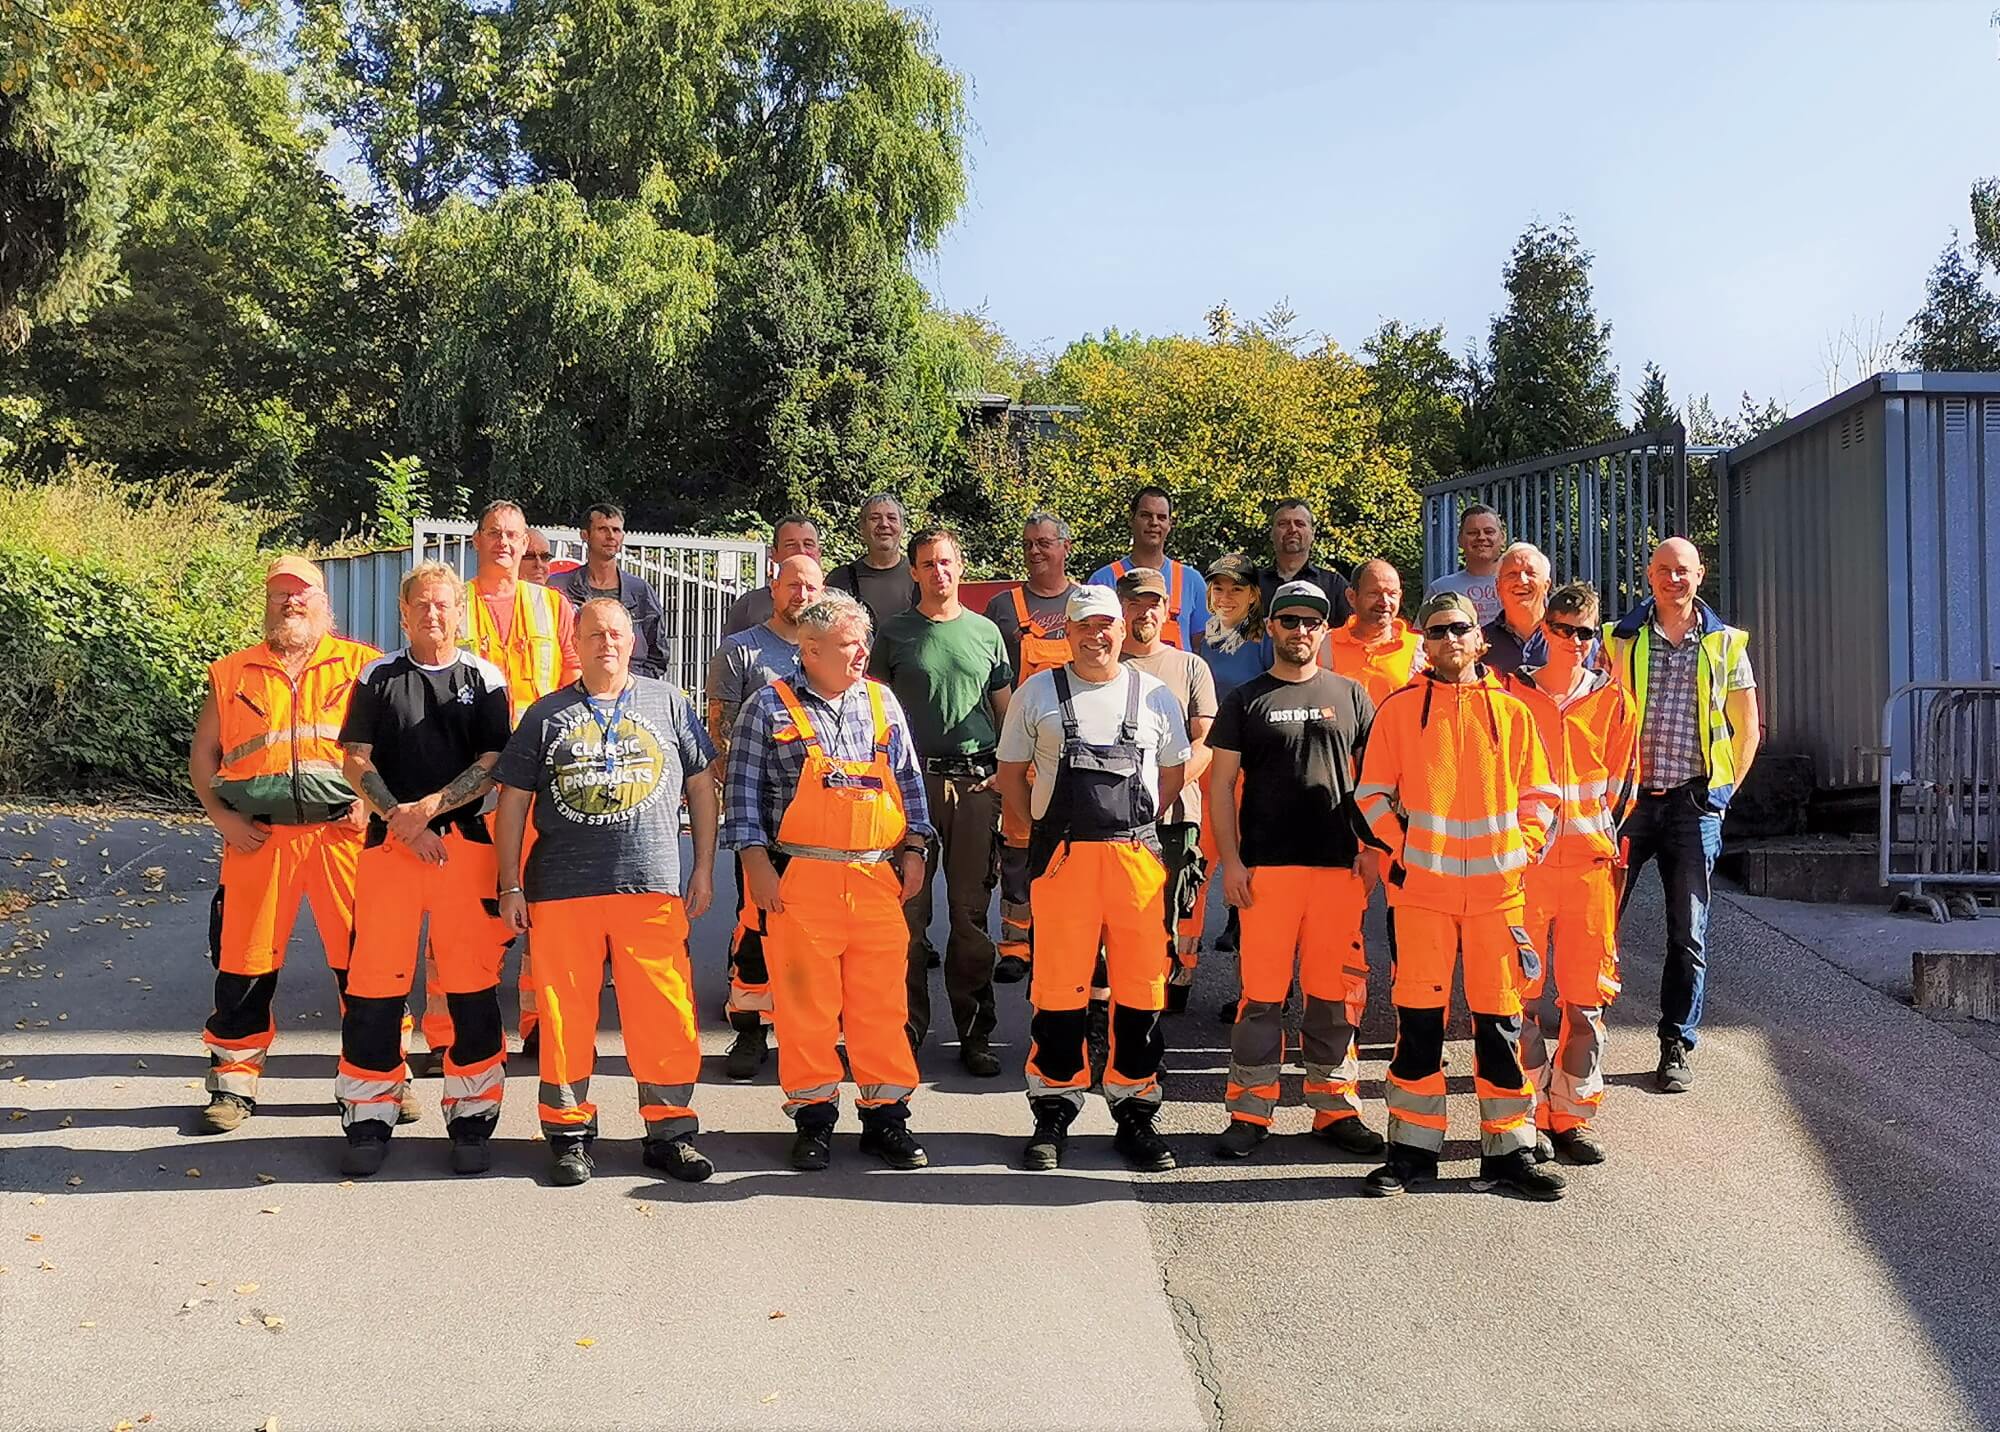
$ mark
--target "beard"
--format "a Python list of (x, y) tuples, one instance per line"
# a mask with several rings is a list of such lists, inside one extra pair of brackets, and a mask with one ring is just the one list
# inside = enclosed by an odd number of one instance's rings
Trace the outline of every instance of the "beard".
[(266, 620), (264, 631), (265, 643), (276, 653), (283, 655), (296, 655), (312, 649), (327, 628), (310, 613), (293, 614)]

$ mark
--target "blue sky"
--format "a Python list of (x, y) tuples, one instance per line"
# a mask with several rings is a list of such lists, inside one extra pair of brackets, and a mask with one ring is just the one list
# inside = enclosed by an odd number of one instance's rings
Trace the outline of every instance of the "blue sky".
[(1482, 332), (1500, 302), (1500, 270), (1512, 242), (1529, 222), (1570, 214), (1595, 259), (1595, 291), (1628, 395), (1648, 358), (1664, 364), (1676, 398), (1706, 390), (1726, 409), (1744, 388), (1801, 410), (1827, 395), (1825, 350), (1844, 333), (1894, 335), (1921, 303), (1924, 278), (1954, 226), (1969, 230), (1966, 195), (1975, 178), (2000, 171), (2000, 51), (1987, 4), (1638, 4), (1091, 3), (1074, 0), (943, 0), (929, 7), (943, 57), (972, 80), (971, 201), (920, 274), (942, 303), (986, 311), (1023, 347), (1046, 350), (1108, 325), (1150, 333), (1199, 331), (1202, 313), (1221, 300), (1247, 318), (1286, 298), (1304, 327), (1356, 348), (1382, 317), (1446, 324), (1454, 349)]

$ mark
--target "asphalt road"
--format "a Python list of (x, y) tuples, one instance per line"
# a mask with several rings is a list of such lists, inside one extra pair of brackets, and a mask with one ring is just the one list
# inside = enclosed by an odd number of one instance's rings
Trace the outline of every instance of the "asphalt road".
[[(309, 933), (294, 943), (263, 1107), (245, 1129), (217, 1140), (184, 1132), (201, 1095), (205, 904), (215, 845), (201, 826), (0, 812), (0, 886), (61, 892), (0, 925), (0, 1235), (0, 1428), (321, 1428), (753, 1427), (1230, 1428), (1491, 1426), (2000, 1426), (2000, 1062), (1728, 904), (1717, 908), (1714, 992), (1694, 1092), (1671, 1100), (1649, 1091), (1659, 923), (1657, 886), (1643, 884), (1627, 926), (1627, 995), (1614, 1020), (1606, 1166), (1575, 1172), (1566, 1202), (1538, 1207), (1470, 1188), (1476, 1149), (1466, 1046), (1453, 1045), (1453, 1139), (1442, 1184), (1390, 1204), (1354, 1196), (1366, 1167), (1281, 1137), (1247, 1165), (1214, 1163), (1227, 1032), (1211, 1019), (1232, 962), (1205, 965), (1192, 1014), (1171, 1020), (1167, 1115), (1183, 1169), (1135, 1179), (1117, 1164), (1101, 1105), (1087, 1115), (1069, 1170), (1033, 1176), (1013, 1167), (1025, 1131), (1023, 987), (1002, 987), (1005, 1077), (972, 1081), (933, 1037), (913, 1118), (934, 1167), (893, 1175), (855, 1152), (850, 1121), (829, 1174), (792, 1174), (772, 1068), (747, 1087), (721, 1079), (722, 920), (697, 928), (697, 978), (709, 1064), (697, 1100), (717, 1178), (694, 1189), (658, 1180), (638, 1165), (636, 1106), (610, 1020), (597, 1085), (605, 1131), (595, 1181), (577, 1190), (548, 1187), (528, 1072), (511, 1080), (495, 1172), (477, 1180), (449, 1176), (437, 1112), (401, 1132), (382, 1175), (344, 1183), (329, 1089), (337, 1030), (331, 983)], [(1390, 1035), (1379, 969), (1366, 1038), (1365, 1097), (1376, 1099)], [(1279, 1129), (1304, 1129), (1294, 1068)]]

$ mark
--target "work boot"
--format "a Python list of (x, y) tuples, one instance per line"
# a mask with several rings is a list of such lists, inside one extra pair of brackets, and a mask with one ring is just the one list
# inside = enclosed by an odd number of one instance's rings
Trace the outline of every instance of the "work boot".
[(829, 1167), (833, 1126), (799, 1124), (790, 1151), (791, 1166), (798, 1171), (821, 1171)]
[(1399, 1197), (1424, 1181), (1434, 1181), (1437, 1175), (1437, 1160), (1435, 1155), (1401, 1145), (1389, 1144), (1387, 1162), (1370, 1173), (1364, 1181), (1363, 1190), (1368, 1195), (1379, 1197)]
[(1656, 1074), (1656, 1087), (1660, 1092), (1669, 1094), (1687, 1092), (1693, 1081), (1693, 1075), (1688, 1056), (1688, 1047), (1678, 1039), (1662, 1040), (1660, 1060)]
[(1553, 1133), (1553, 1149), (1569, 1163), (1579, 1165), (1594, 1165), (1604, 1163), (1606, 1156), (1605, 1146), (1589, 1124), (1580, 1124), (1570, 1129)]
[(1360, 1157), (1372, 1157), (1381, 1155), (1386, 1147), (1385, 1140), (1366, 1125), (1359, 1116), (1347, 1116), (1324, 1125), (1316, 1125), (1312, 1131), (1314, 1137), (1347, 1154)]
[(1269, 1127), (1244, 1119), (1232, 1119), (1216, 1145), (1215, 1153), (1218, 1158), (1237, 1159), (1246, 1158), (1269, 1137)]
[(663, 1171), (677, 1181), (695, 1183), (707, 1180), (714, 1172), (713, 1163), (695, 1148), (689, 1134), (663, 1139), (647, 1138), (642, 1149), (642, 1161), (648, 1167)]
[(406, 1080), (401, 1093), (397, 1123), (401, 1125), (411, 1124), (420, 1120), (423, 1115), (423, 1109), (414, 1092), (413, 1085)]
[(1114, 1147), (1125, 1159), (1129, 1168), (1139, 1172), (1164, 1172), (1176, 1167), (1175, 1156), (1154, 1126), (1155, 1108), (1149, 1105), (1137, 1105), (1132, 1101), (1126, 1101), (1115, 1113), (1118, 1129), (1114, 1139)]
[(1479, 1173), (1473, 1184), (1477, 1190), (1499, 1189), (1533, 1201), (1558, 1201), (1566, 1193), (1566, 1180), (1560, 1172), (1537, 1163), (1532, 1149), (1520, 1149), (1506, 1154), (1482, 1156)]
[(208, 1105), (198, 1113), (195, 1132), (211, 1134), (230, 1132), (239, 1127), (254, 1111), (254, 1106), (247, 1100), (235, 1094), (219, 1092), (213, 1095)]
[(1554, 1160), (1556, 1149), (1549, 1130), (1537, 1128), (1533, 1153), (1535, 1162), (1540, 1165)]
[(928, 1163), (927, 1155), (919, 1143), (908, 1131), (906, 1119), (895, 1117), (864, 1118), (859, 1144), (861, 1152), (878, 1156), (891, 1168), (905, 1171), (924, 1168)]
[(452, 1130), (450, 1159), (452, 1171), (460, 1175), (480, 1174), (489, 1171), (491, 1166), (490, 1141), (490, 1130)]
[(961, 1039), (960, 1062), (967, 1072), (979, 1078), (997, 1077), (1002, 1071), (1001, 1061), (992, 1053), (989, 1042), (984, 1036)]
[(353, 1177), (367, 1177), (378, 1171), (385, 1161), (389, 1140), (387, 1132), (358, 1132), (349, 1130), (348, 1141), (340, 1162), (340, 1172)]
[(595, 1170), (587, 1140), (574, 1137), (560, 1137), (549, 1141), (554, 1158), (552, 1180), (557, 1186), (576, 1186), (588, 1181)]
[(1240, 941), (1240, 916), (1237, 908), (1231, 906), (1228, 911), (1224, 929), (1217, 937), (1214, 948), (1218, 953), (1238, 953)]
[(1060, 1167), (1066, 1150), (1067, 1130), (1075, 1115), (1075, 1110), (1067, 1100), (1045, 1098), (1032, 1101), (1031, 1106), (1035, 1116), (1035, 1127), (1024, 1153), (1024, 1166), (1032, 1170), (1050, 1170)]
[(746, 1081), (753, 1079), (768, 1056), (768, 1028), (760, 1023), (752, 1027), (740, 1027), (725, 1059), (725, 1073), (731, 1080)]
[(994, 969), (993, 978), (996, 983), (1012, 984), (1020, 982), (1027, 977), (1030, 967), (1027, 961), (1012, 955), (1004, 955), (997, 959)]

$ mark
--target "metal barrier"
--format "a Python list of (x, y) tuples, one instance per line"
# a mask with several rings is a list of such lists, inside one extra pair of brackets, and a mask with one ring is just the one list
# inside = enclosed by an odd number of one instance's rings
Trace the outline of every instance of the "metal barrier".
[[(1896, 894), (1895, 909), (1919, 908), (1941, 923), (1980, 915), (1979, 892), (2000, 892), (2000, 683), (1915, 682), (1903, 685), (1884, 703), (1881, 728), (1879, 795), (1879, 876), (1883, 886), (1908, 886)], [(1898, 731), (1906, 732), (1907, 765), (1895, 744)], [(1907, 699), (1909, 711), (1897, 709)]]
[(1649, 594), (1645, 574), (1653, 546), (1670, 536), (1686, 536), (1692, 528), (1688, 463), (1690, 452), (1682, 426), (1619, 438), (1597, 445), (1462, 474), (1422, 488), (1425, 585), (1457, 569), (1457, 529), (1462, 508), (1480, 502), (1498, 511), (1510, 540), (1533, 542), (1549, 556), (1556, 581), (1585, 580), (1600, 589), (1605, 620), (1612, 620)]

